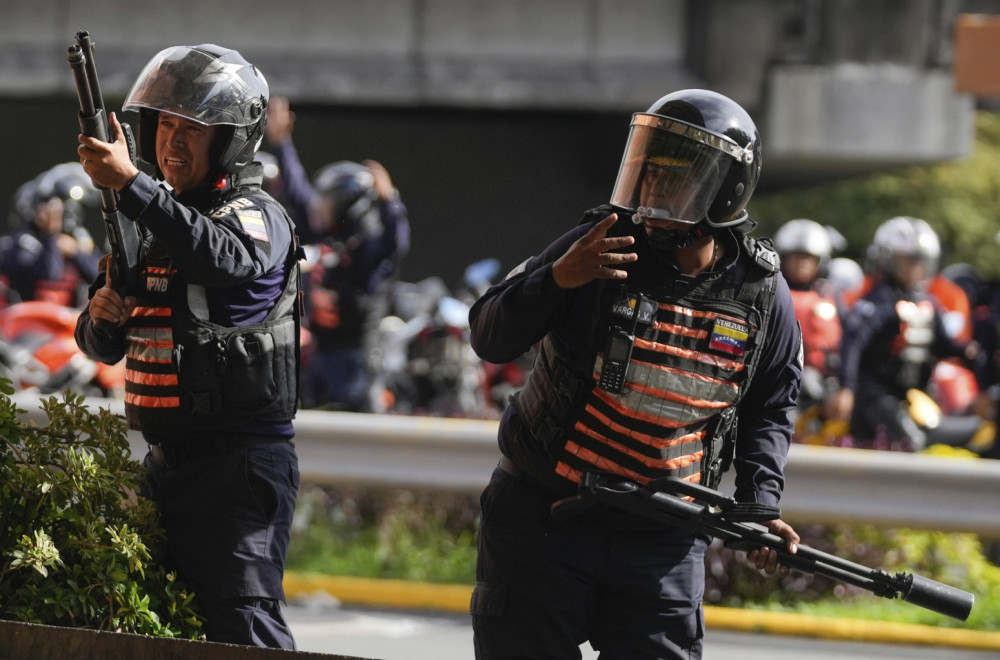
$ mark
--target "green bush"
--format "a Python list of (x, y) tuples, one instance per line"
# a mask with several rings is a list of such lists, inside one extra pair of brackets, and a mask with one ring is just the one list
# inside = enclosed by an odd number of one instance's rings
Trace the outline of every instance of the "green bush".
[(404, 579), (443, 583), (473, 584), (475, 578), (475, 536), (479, 511), (477, 498), (447, 494), (358, 487), (328, 488), (304, 486), (299, 493), (288, 556), (288, 570), (376, 578)]
[(119, 631), (166, 637), (198, 638), (201, 624), (192, 592), (154, 559), (154, 550), (164, 537), (153, 502), (139, 494), (144, 468), (131, 458), (124, 419), (103, 409), (93, 414), (84, 403), (84, 398), (71, 392), (41, 401), (49, 422), (45, 428), (22, 422), (9, 394), (14, 393), (9, 381), (0, 379), (0, 619), (70, 627)]

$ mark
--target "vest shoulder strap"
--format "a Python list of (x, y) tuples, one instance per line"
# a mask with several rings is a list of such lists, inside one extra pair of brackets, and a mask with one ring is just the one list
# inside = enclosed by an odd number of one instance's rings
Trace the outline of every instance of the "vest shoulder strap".
[[(752, 384), (753, 377), (765, 345), (777, 290), (777, 280), (780, 269), (780, 259), (770, 239), (765, 238), (757, 239), (744, 235), (743, 239), (746, 250), (756, 267), (734, 293), (734, 297), (757, 310), (760, 315), (760, 325), (753, 350), (746, 364), (746, 378), (740, 392), (740, 400)], [(728, 415), (723, 415), (707, 453), (702, 475), (702, 482), (713, 488), (717, 486), (723, 473), (731, 466), (735, 450), (739, 400), (736, 400)]]

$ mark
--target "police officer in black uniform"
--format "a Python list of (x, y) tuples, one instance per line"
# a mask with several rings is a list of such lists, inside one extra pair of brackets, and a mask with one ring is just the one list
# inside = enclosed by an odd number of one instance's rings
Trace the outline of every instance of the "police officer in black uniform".
[(899, 215), (882, 223), (875, 232), (868, 256), (873, 268), (873, 287), (854, 304), (844, 321), (839, 379), (841, 388), (830, 401), (832, 415), (849, 422), (854, 444), (861, 448), (918, 451), (930, 444), (962, 444), (975, 433), (981, 422), (976, 416), (955, 416), (949, 420), (924, 420), (920, 414), (919, 393), (927, 391), (935, 365), (940, 359), (974, 357), (975, 348), (952, 340), (945, 328), (941, 304), (928, 292), (928, 283), (937, 270), (941, 255), (940, 241), (932, 227), (923, 219)]
[[(752, 224), (744, 208), (760, 175), (761, 142), (750, 116), (732, 100), (707, 90), (682, 90), (661, 98), (646, 112), (635, 114), (611, 203), (588, 212), (579, 226), (521, 265), (479, 299), (470, 312), (473, 346), (483, 359), (499, 363), (513, 360), (540, 341), (539, 352), (531, 376), (501, 420), (499, 441), (502, 458), (483, 494), (476, 586), (471, 600), (476, 658), (573, 658), (586, 640), (606, 658), (699, 658), (702, 647), (705, 537), (609, 510), (592, 509), (563, 523), (550, 517), (550, 504), (575, 493), (584, 470), (606, 471), (642, 482), (670, 475), (713, 486), (735, 458), (737, 500), (772, 505), (779, 501), (801, 373), (801, 344), (789, 292), (772, 249), (746, 235)], [(759, 549), (747, 556), (759, 569), (779, 570), (774, 551)], [(780, 519), (767, 524), (794, 549), (799, 536)]]
[(10, 286), (11, 301), (44, 301), (77, 308), (86, 302), (87, 287), (97, 274), (100, 254), (84, 224), (84, 206), (99, 199), (98, 193), (77, 161), (57, 164), (21, 186), (15, 195), (11, 217), (18, 225), (10, 235), (0, 237), (0, 281)]
[(299, 478), (292, 423), (297, 404), (299, 323), (297, 251), (292, 224), (279, 204), (261, 189), (262, 168), (252, 160), (264, 130), (269, 89), (262, 74), (234, 50), (208, 44), (167, 48), (147, 63), (122, 107), (138, 113), (140, 155), (167, 185), (138, 170), (130, 159), (122, 127), (113, 113), (109, 116), (113, 143), (80, 136), (79, 157), (95, 184), (118, 190), (120, 213), (137, 224), (145, 236), (138, 291), (120, 293), (102, 271), (91, 290), (90, 306), (79, 317), (76, 340), (89, 357), (110, 363), (127, 359), (126, 411), (130, 426), (141, 431), (149, 444), (150, 491), (159, 508), (168, 539), (168, 558), (196, 593), (209, 641), (294, 649), (294, 640), (280, 610), (283, 572)]

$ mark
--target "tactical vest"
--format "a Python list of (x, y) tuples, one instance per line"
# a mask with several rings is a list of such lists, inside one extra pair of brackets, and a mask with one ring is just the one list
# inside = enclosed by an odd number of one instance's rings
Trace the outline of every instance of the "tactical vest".
[(927, 386), (935, 360), (932, 354), (932, 345), (935, 339), (935, 326), (936, 310), (931, 300), (921, 296), (914, 300), (899, 299), (895, 304), (895, 309), (899, 319), (899, 331), (889, 346), (889, 354), (883, 361), (883, 372), (892, 379), (901, 392), (913, 388), (923, 389)]
[[(281, 295), (263, 320), (257, 324), (229, 328), (195, 316), (188, 302), (189, 286), (154, 239), (148, 248), (140, 280), (144, 285), (126, 328), (126, 377), (125, 414), (133, 429), (169, 433), (235, 427), (251, 420), (282, 421), (291, 419), (297, 409), (300, 317), (298, 261), (299, 251), (293, 240), (286, 262), (286, 277)], [(228, 192), (223, 202), (248, 191), (238, 189)], [(293, 236), (295, 228), (285, 215)]]
[(590, 351), (590, 365), (576, 363), (549, 333), (543, 340), (532, 373), (515, 400), (522, 421), (532, 440), (542, 445), (547, 462), (543, 472), (528, 470), (558, 492), (579, 481), (583, 470), (600, 470), (644, 482), (670, 475), (715, 486), (731, 463), (735, 440), (737, 408), (761, 352), (774, 299), (779, 260), (767, 243), (743, 236), (746, 251), (755, 258), (744, 283), (733, 283), (713, 272), (686, 278), (689, 285), (678, 297), (678, 286), (657, 295), (628, 289), (622, 296), (607, 286), (601, 300), (604, 333), (634, 329), (635, 338), (620, 394), (609, 392), (598, 386), (606, 357), (601, 336), (596, 339), (596, 360)]

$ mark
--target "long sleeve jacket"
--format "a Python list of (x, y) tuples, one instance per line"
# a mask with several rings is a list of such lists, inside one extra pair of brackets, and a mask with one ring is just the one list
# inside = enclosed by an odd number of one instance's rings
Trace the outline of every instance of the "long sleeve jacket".
[[(552, 264), (594, 225), (589, 221), (559, 237), (536, 257), (530, 258), (478, 300), (470, 312), (473, 348), (486, 361), (501, 363), (515, 359), (550, 333), (559, 345), (578, 355), (594, 356), (601, 347), (594, 340), (601, 280), (570, 290), (561, 289), (552, 278)], [(784, 485), (784, 469), (792, 431), (790, 416), (796, 403), (801, 376), (801, 338), (796, 325), (791, 297), (785, 280), (778, 273), (776, 294), (762, 353), (752, 381), (739, 405), (735, 457), (737, 500), (777, 505)], [(625, 267), (638, 278), (641, 269), (653, 269), (664, 287), (678, 274), (675, 267), (659, 258), (650, 248), (641, 229), (627, 222), (619, 222), (611, 232), (632, 232), (637, 238), (632, 248), (638, 253), (638, 261)], [(725, 241), (726, 257), (718, 267), (728, 277), (740, 283), (753, 264), (738, 235), (726, 230), (718, 238)], [(508, 408), (501, 423), (499, 440), (502, 453), (521, 425), (516, 404)]]

